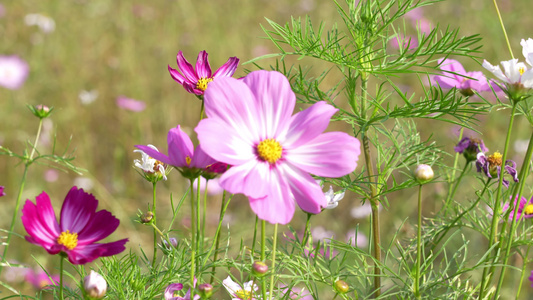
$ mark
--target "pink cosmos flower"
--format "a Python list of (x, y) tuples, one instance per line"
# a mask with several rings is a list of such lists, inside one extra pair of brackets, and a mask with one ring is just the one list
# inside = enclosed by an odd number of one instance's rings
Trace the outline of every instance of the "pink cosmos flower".
[(33, 271), (32, 269), (28, 270), (25, 276), (25, 281), (31, 284), (34, 288), (39, 290), (47, 288), (47, 286), (52, 286), (54, 285), (59, 286), (60, 279), (60, 275), (53, 275), (49, 276), (45, 271), (41, 269), (37, 271)]
[(146, 103), (142, 101), (137, 100), (125, 97), (126, 96), (121, 96), (117, 97), (116, 102), (117, 106), (123, 109), (135, 112), (139, 112), (143, 111), (146, 107)]
[(399, 49), (401, 44), (403, 49), (408, 48), (406, 49), (411, 50), (417, 48), (419, 44), (417, 38), (413, 36), (406, 36), (402, 34), (398, 34), (397, 36), (389, 40), (389, 43), (392, 48)]
[(10, 89), (14, 90), (19, 89), (23, 85), (27, 78), (29, 73), (29, 67), (27, 63), (16, 55), (10, 56), (0, 56), (0, 86)]
[(66, 196), (61, 210), (60, 219), (58, 223), (48, 195), (44, 192), (37, 196), (35, 204), (28, 199), (22, 210), (22, 223), (29, 235), (25, 237), (28, 242), (42, 246), (49, 254), (65, 253), (72, 264), (84, 264), (92, 261), (99, 257), (116, 255), (126, 249), (124, 245), (129, 239), (124, 239), (114, 242), (101, 244), (96, 242), (105, 238), (115, 231), (120, 222), (110, 212), (103, 210), (96, 212), (98, 201), (95, 197), (74, 186)]
[(322, 133), (327, 128), (330, 118), (338, 110), (324, 102), (318, 102), (307, 109), (291, 116), (296, 100), (295, 96), (286, 77), (278, 72), (256, 71), (251, 73), (242, 80), (231, 78), (221, 78), (212, 82), (205, 95), (205, 108), (208, 118), (201, 121), (195, 129), (204, 151), (216, 160), (233, 166), (220, 177), (220, 185), (229, 192), (234, 194), (241, 193), (249, 197), (251, 208), (259, 218), (274, 223), (287, 224), (291, 219), (295, 210), (295, 202), (306, 212), (317, 214), (327, 205), (326, 197), (319, 186), (309, 173), (324, 177), (339, 177), (350, 173), (355, 169), (360, 151), (360, 142), (355, 138), (341, 132)]
[(0, 186), (0, 197), (7, 195), (6, 194), (4, 191), (4, 186)]
[[(516, 197), (513, 205), (511, 208), (512, 210), (509, 215), (509, 219), (513, 221), (514, 211), (515, 205), (519, 205), (518, 210), (518, 212), (516, 218), (517, 221), (523, 218), (527, 219), (532, 218), (533, 218), (533, 198), (529, 200), (524, 197), (521, 197), (520, 201), (516, 201), (519, 199)], [(505, 203), (505, 204), (502, 209), (502, 210), (506, 215), (508, 213), (509, 205), (509, 203)]]
[[(197, 295), (195, 295), (192, 299), (191, 296), (191, 290), (189, 289), (185, 295), (183, 297), (179, 296), (179, 292), (183, 289), (183, 284), (179, 283), (174, 283), (169, 285), (168, 285), (164, 293), (164, 299), (167, 300), (199, 300), (201, 296)], [(196, 285), (196, 278), (194, 282)]]
[(203, 95), (209, 83), (217, 78), (226, 77), (231, 77), (235, 72), (237, 68), (239, 60), (237, 57), (230, 57), (226, 63), (224, 64), (213, 74), (212, 73), (210, 65), (208, 61), (208, 55), (206, 51), (201, 51), (198, 55), (195, 69), (184, 57), (182, 51), (179, 51), (177, 55), (177, 62), (179, 69), (183, 74), (183, 75), (178, 71), (168, 66), (168, 69), (172, 78), (184, 87), (188, 92), (199, 96)]
[[(464, 95), (474, 95), (473, 91), (490, 91), (491, 88), (482, 72), (478, 71), (470, 72), (466, 72), (462, 64), (455, 60), (442, 58), (438, 60), (439, 68), (443, 71), (443, 75), (434, 76), (434, 81), (438, 83), (440, 87), (446, 89), (457, 88)], [(465, 78), (467, 77), (470, 77), (474, 79)]]
[(151, 157), (166, 164), (176, 167), (185, 178), (196, 178), (204, 170), (217, 162), (206, 154), (199, 145), (195, 150), (191, 140), (187, 134), (181, 130), (180, 124), (177, 127), (170, 130), (167, 135), (168, 151), (169, 155), (168, 156), (148, 146), (140, 145), (135, 146)]

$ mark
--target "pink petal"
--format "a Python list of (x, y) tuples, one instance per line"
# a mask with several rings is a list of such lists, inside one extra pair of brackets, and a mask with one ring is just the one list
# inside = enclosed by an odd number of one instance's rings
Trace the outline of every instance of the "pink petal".
[(268, 192), (267, 196), (260, 198), (256, 198), (250, 197), (250, 206), (258, 218), (274, 224), (286, 224), (290, 222), (294, 214), (295, 208), (295, 204), (290, 192), (289, 186), (283, 177), (276, 168), (272, 168), (271, 172), (267, 172), (268, 176), (262, 183), (266, 186)]
[(283, 164), (281, 167), (289, 185), (292, 195), (301, 209), (308, 213), (317, 214), (321, 212), (322, 208), (327, 207), (327, 201), (324, 193), (321, 188), (316, 182), (317, 181), (307, 173), (287, 164)]
[(168, 70), (172, 78), (180, 84), (184, 85), (182, 84), (188, 80), (178, 71), (174, 69), (169, 66), (168, 65)]
[(238, 165), (246, 163), (248, 161), (257, 159), (254, 153), (254, 145), (252, 141), (244, 139), (240, 133), (246, 132), (246, 128), (239, 132), (236, 131), (222, 120), (215, 118), (209, 118), (207, 119), (201, 120), (197, 127), (195, 128), (202, 150), (215, 160), (232, 165)]
[(303, 111), (299, 112), (292, 117), (286, 139), (283, 142), (283, 146), (290, 148), (294, 148), (306, 143), (320, 135), (327, 127), (331, 118), (338, 110), (332, 106), (323, 101), (314, 104), (310, 107)]
[(191, 140), (187, 134), (181, 130), (180, 125), (177, 126), (177, 127), (170, 130), (167, 137), (169, 157), (173, 165), (177, 167), (188, 167), (187, 158), (192, 159), (193, 155), (194, 148), (193, 144)]
[(30, 242), (43, 247), (48, 250), (56, 243), (56, 240), (60, 233), (59, 225), (52, 207), (49, 196), (44, 191), (38, 196), (36, 198), (36, 204), (35, 204), (29, 200), (27, 200), (22, 210), (22, 223), (29, 235), (25, 238)]
[(211, 68), (208, 61), (208, 55), (206, 51), (202, 51), (200, 52), (199, 52), (196, 64), (196, 73), (199, 79), (200, 78), (211, 78)]
[(203, 169), (210, 165), (211, 165), (217, 162), (217, 161), (212, 158), (205, 153), (202, 148), (201, 145), (198, 145), (195, 150), (192, 158), (191, 165), (189, 166), (193, 167)]
[[(458, 61), (451, 59), (441, 59), (437, 62), (439, 63), (439, 68), (443, 71), (443, 75), (435, 76), (435, 81), (439, 83), (442, 88), (449, 89), (454, 87), (461, 88), (461, 84), (465, 78), (459, 75), (467, 75), (467, 74), (463, 66)], [(449, 73), (451, 72), (456, 73), (456, 74)]]
[(67, 251), (69, 261), (73, 264), (85, 264), (91, 262), (96, 259), (100, 257), (105, 257), (114, 255), (126, 250), (124, 245), (129, 239), (123, 239), (115, 242), (100, 244), (96, 243), (88, 245), (79, 246), (70, 251)]
[(343, 132), (329, 132), (320, 135), (316, 138), (306, 144), (286, 152), (285, 158), (288, 162), (306, 172), (320, 176), (327, 177), (338, 177), (346, 175), (354, 171), (357, 165), (357, 161), (360, 154), (360, 144), (359, 140)]
[(156, 150), (152, 149), (151, 147), (143, 145), (135, 145), (135, 147), (141, 150), (149, 156), (157, 160), (169, 165), (173, 165), (173, 162), (171, 161), (169, 157)]
[[(260, 113), (256, 99), (249, 88), (243, 81), (229, 77), (217, 78), (209, 84), (209, 88), (205, 91), (204, 98), (205, 109), (206, 115), (210, 118), (220, 118), (224, 123), (228, 124), (228, 128), (233, 128), (232, 131), (238, 130), (237, 134), (241, 136), (243, 139), (252, 142), (259, 142), (262, 135), (260, 135), (262, 125), (261, 121), (263, 117)], [(215, 157), (204, 148), (210, 156)]]
[(261, 139), (274, 138), (284, 134), (291, 120), (291, 116), (293, 112), (296, 100), (295, 94), (291, 89), (290, 83), (284, 75), (278, 72), (272, 71), (265, 71), (261, 70), (252, 72), (246, 76), (243, 80), (252, 92), (255, 98), (258, 113), (262, 118), (255, 121), (260, 123), (261, 135)]
[(213, 78), (224, 77), (232, 77), (235, 72), (238, 66), (239, 60), (237, 57), (230, 57), (227, 62), (222, 65), (213, 75)]
[(72, 233), (78, 233), (82, 231), (90, 220), (93, 218), (99, 201), (91, 194), (87, 193), (82, 189), (73, 186), (66, 196), (60, 214), (60, 228), (62, 232), (68, 230)]
[(193, 82), (197, 82), (199, 78), (198, 77), (195, 71), (190, 63), (185, 59), (181, 50), (180, 50), (177, 55), (177, 63), (180, 70), (187, 79), (188, 81)]
[(115, 231), (119, 225), (120, 221), (109, 212), (105, 210), (100, 210), (102, 211), (98, 211), (81, 232), (78, 233), (78, 245), (85, 245), (90, 244), (96, 242), (105, 238)]
[(224, 189), (233, 194), (241, 193), (249, 197), (256, 198), (261, 198), (268, 194), (267, 184), (270, 177), (269, 173), (271, 172), (269, 163), (254, 161), (253, 159), (248, 162), (239, 166), (235, 166), (226, 171), (220, 178), (219, 183)]

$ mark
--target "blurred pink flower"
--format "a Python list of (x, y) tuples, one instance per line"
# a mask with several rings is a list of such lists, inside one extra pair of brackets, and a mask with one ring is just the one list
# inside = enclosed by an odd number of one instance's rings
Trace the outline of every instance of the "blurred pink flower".
[(129, 240), (127, 239), (102, 244), (97, 242), (107, 237), (116, 230), (120, 221), (109, 212), (105, 210), (95, 212), (99, 201), (93, 196), (76, 187), (73, 187), (66, 196), (62, 206), (60, 219), (58, 223), (48, 195), (44, 192), (37, 196), (35, 205), (32, 201), (27, 200), (22, 210), (22, 223), (28, 233), (25, 237), (28, 242), (41, 246), (50, 254), (64, 253), (72, 264), (83, 264), (88, 263), (100, 257), (111, 256), (119, 253), (125, 250), (124, 244)]
[(7, 195), (6, 194), (4, 191), (4, 186), (0, 186), (0, 197)]
[(1, 18), (5, 16), (5, 12), (6, 12), (5, 8), (0, 2), (0, 18)]
[(143, 111), (146, 107), (146, 103), (145, 103), (141, 101), (125, 97), (126, 96), (119, 96), (116, 100), (116, 105), (123, 109), (132, 111), (137, 112)]
[(15, 90), (20, 88), (24, 83), (28, 76), (29, 72), (29, 66), (26, 62), (16, 55), (10, 56), (0, 56), (0, 86), (10, 89)]
[(360, 141), (344, 132), (331, 132), (323, 133), (337, 109), (323, 101), (316, 103), (310, 107), (293, 115), (296, 98), (286, 77), (279, 72), (254, 71), (241, 80), (230, 78), (221, 78), (213, 81), (204, 96), (205, 110), (208, 118), (201, 121), (196, 128), (200, 144), (205, 152), (216, 160), (233, 166), (220, 177), (220, 185), (229, 192), (234, 194), (241, 193), (249, 197), (251, 208), (260, 219), (273, 223), (286, 224), (292, 219), (295, 209), (295, 202), (306, 212), (317, 214), (327, 205), (326, 198), (320, 187), (308, 173), (326, 177), (338, 177), (351, 173), (356, 168), (360, 149)]
[(44, 177), (45, 181), (50, 182), (54, 182), (58, 180), (59, 176), (59, 172), (55, 169), (49, 169), (44, 172)]
[[(207, 186), (207, 194), (213, 196), (222, 194), (224, 190), (220, 185), (219, 182), (219, 178), (209, 179)], [(201, 176), (199, 177), (200, 181), (200, 188), (202, 192), (204, 192), (206, 187), (206, 179)], [(198, 179), (196, 179), (193, 185), (195, 189), (197, 189), (198, 181)]]
[[(473, 91), (481, 92), (482, 91), (490, 91), (491, 88), (485, 76), (480, 71), (466, 72), (461, 63), (455, 60), (442, 58), (438, 60), (439, 68), (443, 71), (443, 75), (437, 75), (432, 78), (441, 88), (446, 89), (456, 88), (465, 96), (474, 94)], [(473, 79), (465, 78), (467, 77), (471, 77)]]
[(400, 33), (398, 35), (393, 38), (389, 40), (389, 43), (392, 48), (398, 49), (400, 48), (400, 44), (402, 45), (402, 49), (408, 48), (410, 50), (414, 49), (418, 47), (418, 40), (416, 37), (410, 36), (406, 36)]
[[(510, 213), (509, 214), (509, 219), (512, 220), (514, 215), (515, 204), (516, 205), (518, 205), (518, 213), (516, 217), (517, 221), (524, 218), (526, 219), (533, 218), (533, 198), (529, 200), (525, 197), (521, 197), (520, 202), (519, 200), (518, 202), (516, 197), (513, 206), (511, 207), (512, 211), (508, 213), (509, 207), (509, 203), (505, 203), (502, 209), (503, 213), (504, 214)], [(510, 199), (512, 198), (511, 196)]]
[(41, 269), (37, 271), (34, 271), (30, 269), (26, 272), (25, 280), (29, 283), (35, 288), (40, 290), (43, 289), (47, 288), (47, 286), (55, 285), (58, 286), (60, 281), (60, 276), (58, 275), (51, 275), (49, 276), (45, 271)]
[(362, 232), (358, 231), (356, 236), (356, 231), (352, 229), (353, 230), (348, 231), (346, 235), (346, 242), (349, 243), (353, 246), (355, 246), (359, 248), (366, 248), (368, 245), (368, 237), (364, 234)]
[(201, 51), (198, 56), (195, 68), (185, 59), (181, 50), (177, 53), (177, 64), (179, 69), (182, 73), (168, 66), (169, 72), (172, 78), (184, 87), (188, 92), (199, 96), (203, 95), (210, 82), (217, 78), (226, 77), (231, 77), (235, 72), (237, 68), (239, 60), (237, 57), (230, 57), (226, 63), (224, 64), (213, 74), (208, 60), (208, 55), (206, 51)]

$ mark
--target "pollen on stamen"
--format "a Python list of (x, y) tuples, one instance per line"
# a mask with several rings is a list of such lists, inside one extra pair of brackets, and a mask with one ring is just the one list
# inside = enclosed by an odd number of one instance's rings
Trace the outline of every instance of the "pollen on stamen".
[(524, 75), (522, 74), (527, 70), (523, 67), (520, 67), (519, 70), (520, 75)]
[(187, 165), (190, 165), (191, 161), (191, 160), (190, 156), (186, 156), (186, 161)]
[(530, 204), (526, 206), (523, 212), (525, 213), (523, 214), (529, 215), (533, 215), (533, 204)]
[(78, 234), (76, 233), (72, 233), (68, 230), (67, 230), (63, 232), (62, 231), (59, 237), (57, 239), (58, 244), (64, 245), (68, 250), (70, 250), (74, 249), (77, 245), (78, 241)]
[(273, 139), (267, 139), (262, 141), (258, 144), (256, 149), (258, 154), (259, 158), (272, 164), (274, 163), (281, 158), (283, 150), (283, 149), (280, 143)]
[(498, 152), (496, 152), (492, 155), (488, 156), (487, 160), (488, 160), (490, 166), (501, 166), (502, 164), (502, 155)]
[(203, 77), (199, 79), (196, 85), (196, 88), (202, 91), (205, 91), (207, 89), (208, 83), (213, 81), (213, 78), (209, 78)]

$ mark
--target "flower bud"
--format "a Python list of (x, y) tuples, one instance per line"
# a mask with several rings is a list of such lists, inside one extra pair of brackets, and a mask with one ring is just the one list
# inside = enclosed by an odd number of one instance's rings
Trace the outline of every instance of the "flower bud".
[(198, 289), (203, 300), (204, 299), (208, 299), (212, 296), (213, 292), (213, 287), (212, 285), (208, 283), (204, 283), (199, 285)]
[(107, 289), (107, 284), (104, 278), (99, 274), (91, 270), (90, 274), (84, 278), (84, 282), (83, 284), (85, 292), (89, 299), (100, 299), (104, 297)]
[(141, 223), (146, 224), (146, 223), (150, 223), (152, 220), (154, 215), (153, 214), (151, 211), (148, 211), (148, 212), (144, 214), (144, 215), (140, 217), (141, 221)]
[(42, 104), (34, 106), (28, 105), (27, 106), (29, 110), (37, 117), (41, 119), (47, 118), (52, 112), (54, 107), (50, 108), (47, 106)]
[(335, 290), (339, 293), (344, 294), (348, 292), (350, 288), (348, 284), (344, 281), (339, 279), (339, 280), (336, 281), (334, 285)]
[(415, 171), (415, 178), (421, 183), (427, 182), (432, 180), (434, 176), (434, 173), (431, 167), (431, 166), (425, 164), (422, 164), (418, 165)]
[(261, 277), (265, 275), (268, 271), (268, 267), (264, 262), (260, 261), (257, 261), (253, 263), (252, 267), (252, 271), (253, 275), (257, 277)]

